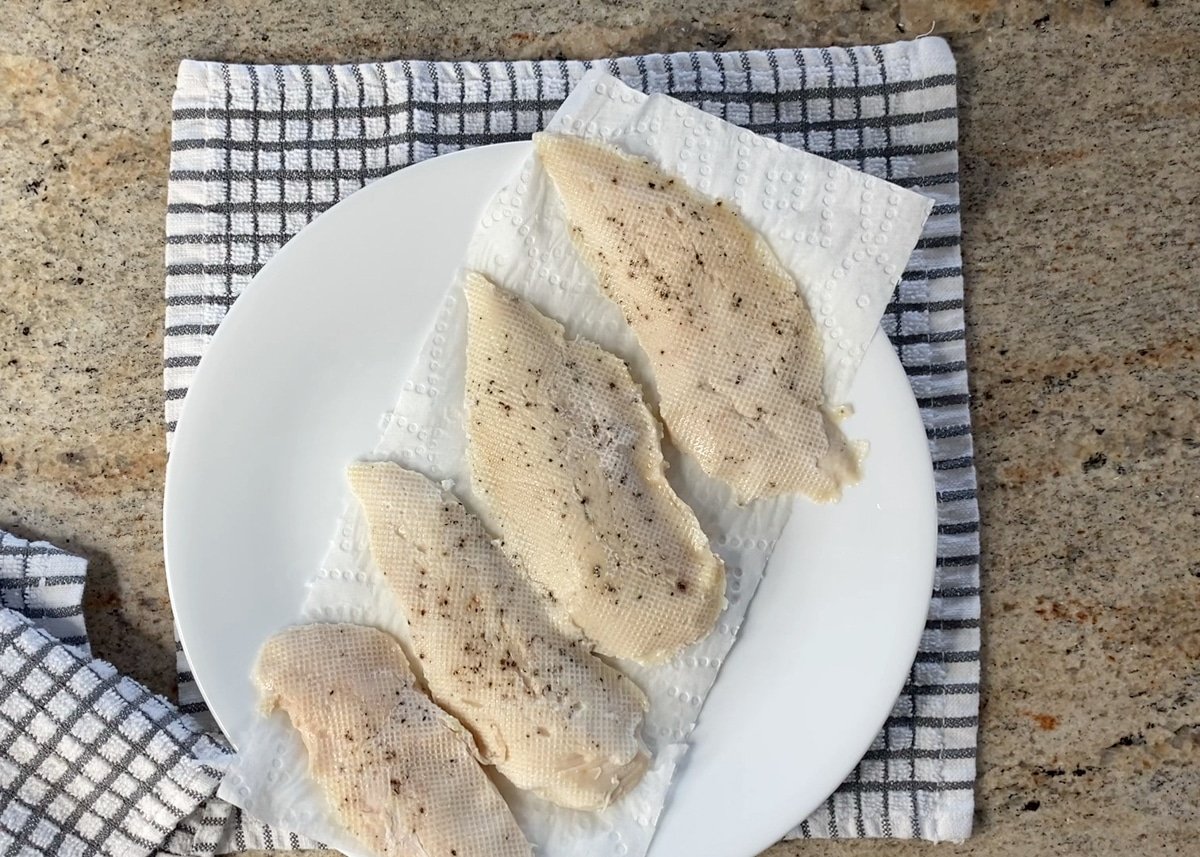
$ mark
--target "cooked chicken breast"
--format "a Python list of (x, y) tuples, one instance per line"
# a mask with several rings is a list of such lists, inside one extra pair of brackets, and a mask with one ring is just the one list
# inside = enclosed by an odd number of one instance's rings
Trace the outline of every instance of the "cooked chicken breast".
[(481, 523), (454, 498), (423, 476), (389, 462), (359, 463), (349, 468), (350, 481), (368, 520), (372, 556), (405, 610), (417, 662), (434, 699), (471, 729), (485, 757), (516, 785), (564, 807), (600, 810), (634, 786), (646, 769), (649, 758), (637, 734), (647, 705), (643, 693), (621, 673), (599, 660), (565, 618), (557, 618), (554, 591), (541, 591), (507, 556)]
[(858, 456), (835, 423), (822, 391), (824, 350), (811, 314), (792, 279), (762, 238), (729, 205), (703, 198), (647, 161), (626, 155), (610, 147), (572, 137), (542, 134), (535, 137), (537, 154), (565, 204), (573, 241), (598, 278), (603, 293), (619, 305), (652, 366), (662, 419), (675, 444), (695, 458), (706, 473), (731, 485), (739, 501), (797, 493), (822, 502), (839, 498), (842, 486), (858, 480)]
[(341, 823), (363, 846), (381, 857), (429, 857), (446, 854), (461, 857), (529, 857), (533, 853), (502, 798), (477, 762), (473, 740), (461, 725), (417, 688), (405, 655), (396, 640), (381, 631), (356, 625), (318, 624), (289, 628), (266, 641), (254, 670), (264, 710), (283, 709), (300, 734), (309, 756), (310, 774), (323, 790)]
[(724, 570), (690, 508), (680, 500), (666, 480), (657, 424), (623, 361), (584, 339), (566, 341), (562, 326), (476, 273), (466, 283), (469, 317), (466, 399), (472, 480), (510, 548), (536, 582), (553, 591), (574, 622), (604, 654), (646, 662), (662, 661), (705, 635), (712, 627), (724, 604)]

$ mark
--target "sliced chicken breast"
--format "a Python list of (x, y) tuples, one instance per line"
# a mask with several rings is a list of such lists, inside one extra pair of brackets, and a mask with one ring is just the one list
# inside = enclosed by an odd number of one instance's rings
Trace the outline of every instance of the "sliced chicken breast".
[(359, 463), (349, 468), (350, 481), (368, 520), (372, 556), (406, 612), (417, 664), (434, 699), (471, 729), (484, 756), (516, 785), (564, 807), (600, 810), (629, 790), (643, 775), (649, 759), (638, 734), (647, 701), (631, 680), (597, 658), (555, 605), (557, 594), (539, 589), (509, 558), (476, 517), (426, 477), (389, 462)]
[(842, 487), (859, 479), (858, 454), (839, 429), (822, 390), (824, 350), (812, 316), (794, 282), (762, 238), (729, 205), (702, 197), (649, 162), (604, 145), (572, 137), (542, 134), (535, 137), (537, 154), (565, 205), (573, 241), (597, 276), (603, 292), (619, 305), (652, 366), (661, 416), (674, 442), (697, 460), (704, 472), (731, 485), (739, 501), (798, 493), (820, 502), (839, 499)]
[(476, 273), (466, 283), (469, 317), (466, 399), (472, 479), (506, 542), (532, 577), (554, 593), (575, 623), (602, 653), (645, 663), (664, 660), (710, 632), (724, 604), (725, 573), (691, 509), (675, 493), (666, 480), (658, 427), (625, 363), (587, 340), (566, 341), (562, 326)]
[(261, 651), (254, 671), (264, 710), (283, 709), (299, 732), (309, 756), (310, 774), (323, 790), (341, 823), (363, 846), (381, 857), (429, 857), (446, 854), (461, 857), (531, 857), (532, 851), (500, 795), (477, 761), (473, 740), (456, 719), (437, 707), (416, 685), (403, 650), (392, 637), (375, 629), (354, 625), (318, 624), (290, 628), (269, 639)]

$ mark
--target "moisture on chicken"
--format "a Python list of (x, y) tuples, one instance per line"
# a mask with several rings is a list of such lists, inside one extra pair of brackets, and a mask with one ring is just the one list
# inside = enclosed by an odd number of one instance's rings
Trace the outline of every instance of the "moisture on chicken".
[(503, 799), (478, 763), (470, 733), (418, 689), (401, 646), (389, 635), (369, 627), (339, 624), (315, 624), (289, 628), (269, 639), (260, 652), (254, 673), (265, 711), (284, 710), (299, 733), (308, 753), (310, 776), (321, 787), (341, 824), (369, 851), (381, 857), (427, 857), (432, 854), (465, 857), (531, 857), (532, 852)]
[(534, 579), (553, 591), (575, 623), (602, 653), (645, 663), (661, 661), (704, 636), (713, 626), (724, 604), (724, 570), (690, 508), (680, 500), (666, 480), (658, 427), (625, 363), (587, 340), (566, 341), (562, 326), (476, 273), (465, 283), (469, 310), (466, 389), (471, 477), (509, 547)]
[(555, 592), (541, 590), (506, 554), (484, 527), (457, 499), (420, 474), (386, 461), (353, 464), (348, 477), (367, 517), (372, 557), (406, 613), (416, 662), (434, 699), (472, 730), (484, 758), (516, 785), (563, 807), (600, 810), (634, 786), (648, 767), (648, 755), (638, 734), (647, 704), (643, 693), (630, 680), (594, 655), (588, 644), (558, 611)]
[(649, 162), (576, 137), (542, 134), (535, 137), (537, 153), (564, 204), (574, 244), (597, 275), (602, 291), (619, 306), (651, 364), (663, 422), (675, 443), (697, 460), (704, 472), (732, 486), (739, 502), (799, 492), (818, 502), (839, 499), (842, 487), (859, 479), (858, 454), (839, 429), (822, 390), (824, 358), (820, 334), (797, 286), (763, 239), (729, 205), (702, 197)]

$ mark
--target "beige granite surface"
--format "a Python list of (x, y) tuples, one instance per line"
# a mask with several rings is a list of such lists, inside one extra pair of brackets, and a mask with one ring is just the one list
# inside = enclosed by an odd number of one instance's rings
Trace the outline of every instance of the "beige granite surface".
[[(85, 609), (97, 652), (159, 691), (171, 690), (174, 659), (159, 530), (164, 462), (161, 396), (162, 250), (170, 94), (180, 58), (270, 61), (522, 57), (885, 41), (935, 30), (949, 39), (959, 59), (968, 333), (983, 521), (985, 675), (976, 838), (936, 849), (944, 854), (1200, 854), (1200, 276), (1195, 269), (1200, 221), (1200, 5), (1194, 2), (789, 2), (717, 0), (497, 0), (491, 3), (203, 2), (199, 0), (5, 0), (0, 15), (0, 526), (83, 552), (92, 563)], [(781, 844), (770, 855), (924, 853), (926, 843)]]

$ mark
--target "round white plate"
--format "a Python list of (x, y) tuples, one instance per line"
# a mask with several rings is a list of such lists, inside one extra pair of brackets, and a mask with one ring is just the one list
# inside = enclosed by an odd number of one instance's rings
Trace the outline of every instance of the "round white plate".
[[(442, 300), (485, 203), (531, 150), (526, 142), (467, 150), (424, 162), (370, 185), (331, 209), (289, 243), (266, 265), (220, 326), (189, 391), (167, 470), (164, 525), (167, 577), (179, 632), (196, 680), (221, 726), (236, 744), (249, 725), (256, 699), (248, 674), (259, 647), (271, 633), (298, 620), (306, 582), (316, 571), (343, 501), (345, 464), (375, 446), (382, 422)], [(651, 854), (657, 857), (748, 857), (769, 846), (835, 789), (868, 748), (900, 691), (917, 648), (931, 592), (936, 542), (935, 494), (926, 438), (906, 376), (884, 336), (875, 337), (850, 396), (856, 411), (846, 432), (871, 443), (865, 479), (833, 507), (798, 503), (728, 661), (703, 710), (690, 750), (676, 778)]]

